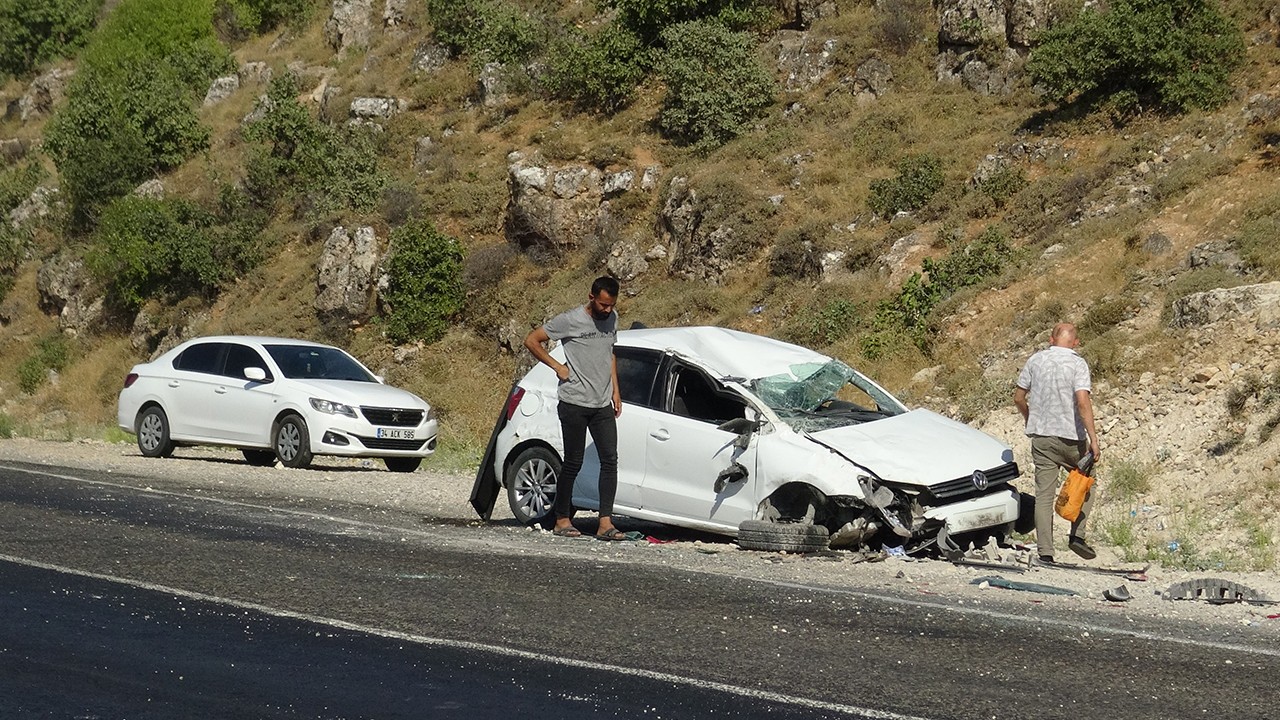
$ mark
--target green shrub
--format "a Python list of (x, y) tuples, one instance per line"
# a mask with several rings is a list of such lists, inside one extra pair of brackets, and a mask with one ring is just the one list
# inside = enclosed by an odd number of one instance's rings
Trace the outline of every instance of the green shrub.
[(938, 260), (927, 258), (922, 263), (922, 273), (914, 273), (905, 281), (897, 294), (881, 302), (877, 309), (875, 320), (875, 330), (890, 331), (896, 328), (905, 330), (919, 349), (926, 353), (930, 350), (936, 330), (932, 322), (932, 313), (940, 303), (961, 289), (979, 284), (1001, 273), (1013, 255), (1004, 232), (993, 226), (988, 228), (974, 241)]
[(700, 151), (709, 151), (742, 134), (773, 100), (774, 84), (771, 74), (764, 68), (755, 55), (755, 42), (750, 35), (728, 30), (722, 25), (705, 21), (694, 21), (671, 26), (661, 35), (666, 51), (660, 62), (660, 71), (668, 89), (657, 122), (663, 133), (677, 142), (693, 146)]
[(875, 4), (873, 32), (878, 43), (900, 56), (904, 56), (925, 37), (924, 21), (927, 5), (916, 0), (884, 0)]
[(149, 298), (180, 298), (191, 294), (208, 295), (256, 263), (261, 255), (252, 229), (232, 223), (219, 226), (217, 216), (190, 202), (179, 199), (156, 199), (128, 196), (114, 201), (103, 213), (88, 256), (88, 264), (107, 289), (107, 295), (112, 304), (126, 311), (135, 311)]
[(192, 155), (208, 147), (210, 131), (198, 121), (193, 105), (198, 96), (203, 96), (210, 79), (234, 67), (230, 56), (212, 33), (212, 0), (124, 0), (106, 19), (83, 54), (81, 68), (68, 93), (68, 101), (51, 123), (45, 137), (45, 148), (58, 166), (75, 223), (91, 227), (102, 207), (156, 173), (174, 169)]
[(28, 199), (45, 175), (43, 167), (36, 161), (31, 161), (22, 165), (6, 168), (0, 171), (0, 217), (7, 217), (8, 213)]
[(54, 334), (38, 340), (34, 353), (21, 362), (18, 367), (19, 388), (27, 394), (33, 393), (47, 379), (49, 370), (62, 371), (68, 363), (70, 356), (70, 348), (68, 340), (60, 334)]
[(0, 412), (0, 438), (9, 439), (14, 438), (17, 432), (16, 424), (11, 416), (4, 412)]
[(387, 337), (398, 344), (418, 340), (433, 342), (441, 338), (449, 327), (450, 320), (462, 310), (465, 300), (465, 289), (463, 283), (463, 253), (457, 240), (436, 230), (427, 220), (413, 220), (392, 232), (390, 256), (387, 262), (388, 286), (379, 296), (384, 308), (384, 326)]
[(769, 256), (769, 273), (776, 277), (787, 277), (799, 279), (812, 278), (819, 276), (822, 270), (818, 247), (822, 239), (824, 229), (821, 224), (814, 223), (798, 228), (791, 228), (781, 233)]
[(1212, 0), (1114, 0), (1105, 10), (1087, 9), (1067, 22), (1048, 28), (1028, 60), (1027, 71), (1032, 82), (1044, 89), (1046, 99), (1059, 104), (1076, 103), (1095, 107), (1115, 95), (1126, 99), (1123, 104), (1131, 106), (1136, 102), (1152, 104), (1169, 111), (1182, 112), (1195, 108), (1211, 109), (1230, 99), (1230, 74), (1244, 62), (1244, 44), (1239, 31)]
[(426, 0), (427, 15), (433, 25), (435, 38), (455, 55), (470, 57), (475, 64), (494, 62), (508, 64), (520, 63), (533, 56), (542, 43), (542, 28), (514, 3), (501, 0)]
[(928, 155), (904, 157), (897, 165), (897, 176), (873, 181), (870, 185), (869, 208), (879, 215), (890, 218), (898, 212), (918, 210), (926, 204), (944, 185), (941, 159)]
[(977, 184), (978, 191), (990, 198), (998, 209), (1002, 209), (1008, 204), (1009, 200), (1023, 189), (1026, 185), (1026, 175), (1020, 166), (1007, 166), (1000, 169)]
[(0, 5), (0, 75), (22, 76), (31, 72), (39, 65), (67, 54), (83, 45), (93, 27), (97, 13), (103, 0), (8, 0)]
[(313, 0), (217, 0), (215, 23), (226, 32), (236, 37), (245, 37), (252, 33), (263, 33), (283, 24), (299, 25), (308, 18), (314, 6)]
[(612, 114), (629, 104), (637, 87), (644, 79), (652, 64), (650, 54), (637, 36), (614, 25), (609, 25), (595, 35), (572, 31), (552, 45), (547, 61), (547, 73), (543, 82), (546, 89), (553, 97), (571, 102), (578, 110)]
[(836, 298), (817, 308), (811, 308), (800, 314), (790, 333), (796, 341), (808, 345), (825, 346), (833, 344), (853, 333), (858, 327), (862, 318), (861, 308), (859, 304), (844, 298)]
[(689, 21), (708, 20), (731, 30), (749, 30), (761, 27), (769, 17), (769, 11), (760, 0), (604, 0), (603, 5), (616, 9), (618, 24), (648, 44), (658, 43), (665, 30), (672, 26)]
[(1244, 221), (1237, 236), (1230, 241), (1240, 252), (1243, 258), (1251, 267), (1261, 270), (1272, 279), (1280, 278), (1280, 235), (1280, 195), (1275, 195), (1244, 211)]
[(305, 214), (322, 215), (344, 208), (369, 211), (378, 204), (389, 178), (377, 166), (376, 138), (373, 131), (360, 126), (335, 128), (320, 123), (296, 98), (296, 80), (289, 74), (272, 80), (267, 99), (269, 109), (264, 117), (246, 127), (244, 136), (256, 145), (251, 151), (246, 185), (259, 204), (270, 206), (281, 200), (292, 200), (296, 210)]
[(1102, 299), (1088, 307), (1079, 325), (1079, 329), (1082, 335), (1086, 338), (1101, 336), (1129, 317), (1129, 303), (1125, 298)]

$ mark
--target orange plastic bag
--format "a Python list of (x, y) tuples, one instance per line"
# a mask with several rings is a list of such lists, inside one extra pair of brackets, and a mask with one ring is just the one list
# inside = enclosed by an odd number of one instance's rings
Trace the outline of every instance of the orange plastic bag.
[(1093, 477), (1087, 475), (1076, 469), (1072, 469), (1062, 487), (1055, 502), (1055, 511), (1061, 517), (1070, 522), (1075, 522), (1078, 518), (1085, 499), (1095, 481)]

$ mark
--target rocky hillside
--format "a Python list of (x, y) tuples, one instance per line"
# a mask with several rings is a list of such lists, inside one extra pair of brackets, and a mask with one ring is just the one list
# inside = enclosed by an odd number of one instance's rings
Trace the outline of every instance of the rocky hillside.
[[(1141, 4), (1114, 2), (1110, 15), (1064, 9), (1042, 0), (851, 3), (822, 0), (564, 3), (475, 0), (180, 0), (56, 0), (0, 12), (0, 38), (41, 7), (62, 8), (60, 39), (3, 56), (0, 197), (8, 221), (0, 234), (0, 433), (53, 437), (110, 436), (118, 383), (130, 365), (194, 335), (228, 331), (302, 336), (342, 343), (387, 377), (440, 405), (445, 441), (439, 463), (472, 464), (505, 389), (528, 361), (518, 343), (530, 326), (581, 299), (592, 276), (608, 272), (624, 282), (623, 317), (651, 324), (720, 324), (809, 344), (866, 369), (907, 399), (978, 424), (1013, 445), (1030, 468), (1010, 392), (1019, 367), (1058, 319), (1077, 321), (1094, 374), (1105, 456), (1095, 536), (1124, 556), (1192, 568), (1274, 568), (1280, 535), (1277, 425), (1280, 421), (1280, 264), (1274, 142), (1280, 138), (1276, 18), (1249, 5), (1185, 4), (1172, 29), (1154, 33), (1177, 53), (1115, 51), (1118, 71), (1067, 64), (1115, 18), (1138, 41), (1153, 35)], [(1184, 27), (1211, 28), (1204, 36), (1183, 37)]]

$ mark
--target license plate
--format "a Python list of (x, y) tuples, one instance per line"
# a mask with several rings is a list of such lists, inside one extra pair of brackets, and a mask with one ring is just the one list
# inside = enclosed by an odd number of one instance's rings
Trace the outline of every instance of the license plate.
[(415, 429), (391, 428), (377, 428), (376, 434), (378, 438), (387, 439), (394, 439), (411, 440), (415, 439)]

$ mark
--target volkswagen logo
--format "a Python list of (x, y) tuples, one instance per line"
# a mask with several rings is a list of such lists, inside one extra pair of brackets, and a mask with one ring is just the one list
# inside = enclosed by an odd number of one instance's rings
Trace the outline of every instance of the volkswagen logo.
[(988, 479), (985, 473), (980, 470), (975, 470), (971, 477), (972, 485), (979, 491), (983, 491), (987, 489), (988, 485)]

